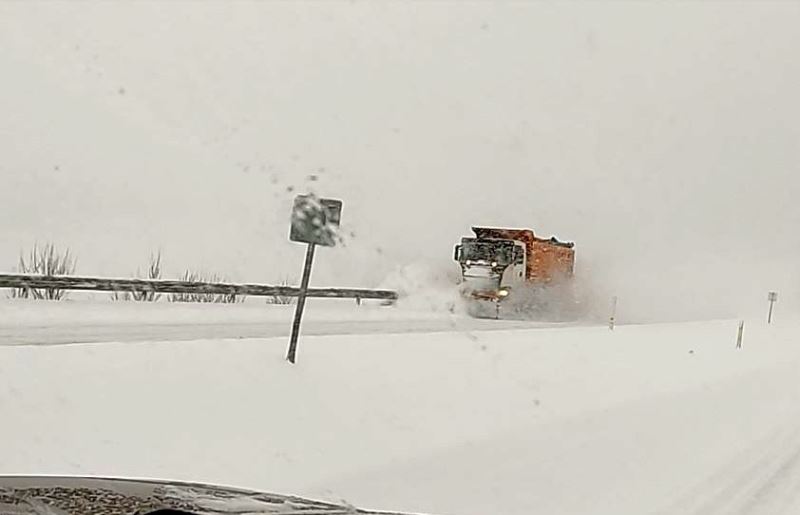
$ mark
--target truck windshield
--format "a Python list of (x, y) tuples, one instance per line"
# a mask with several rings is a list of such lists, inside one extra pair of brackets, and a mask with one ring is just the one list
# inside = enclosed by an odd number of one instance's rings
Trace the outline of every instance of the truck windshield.
[(509, 245), (505, 242), (480, 242), (475, 241), (471, 242), (463, 242), (462, 249), (461, 261), (493, 261), (504, 266), (512, 262), (513, 245)]

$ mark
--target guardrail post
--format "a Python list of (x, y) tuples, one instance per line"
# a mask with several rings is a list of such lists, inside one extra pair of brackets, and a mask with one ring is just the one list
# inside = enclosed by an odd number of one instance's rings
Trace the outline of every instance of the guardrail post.
[(771, 324), (773, 316), (773, 308), (774, 304), (777, 300), (778, 296), (777, 292), (771, 291), (768, 294), (769, 307), (768, 318), (767, 323)]
[(610, 313), (608, 326), (611, 331), (613, 331), (615, 327), (616, 321), (616, 313), (618, 300), (617, 296), (613, 296), (611, 304), (611, 313)]
[(743, 339), (744, 322), (743, 320), (739, 322), (739, 324), (737, 333), (737, 337), (736, 348), (738, 349), (742, 349)]

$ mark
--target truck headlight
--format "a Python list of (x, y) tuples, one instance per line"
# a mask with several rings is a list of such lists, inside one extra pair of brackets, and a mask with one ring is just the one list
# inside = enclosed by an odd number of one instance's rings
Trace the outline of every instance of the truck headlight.
[(492, 263), (491, 261), (491, 266), (494, 267), (495, 267), (499, 264), (495, 261), (493, 261)]
[(497, 296), (503, 298), (501, 297), (505, 297), (509, 295), (509, 290), (503, 289), (502, 289), (497, 292)]

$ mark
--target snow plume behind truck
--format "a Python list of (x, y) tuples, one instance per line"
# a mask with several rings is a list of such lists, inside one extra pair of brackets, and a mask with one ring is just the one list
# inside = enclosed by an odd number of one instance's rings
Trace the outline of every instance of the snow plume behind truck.
[(573, 243), (560, 241), (554, 237), (546, 238), (537, 237), (532, 230), (482, 227), (472, 227), (475, 237), (464, 237), (456, 247), (454, 257), (460, 266), (462, 277), (462, 296), (467, 299), (470, 313), (475, 316), (500, 318), (501, 311), (521, 315), (543, 315), (547, 312), (564, 312), (565, 303), (572, 304), (575, 300), (568, 294), (574, 273), (575, 252)]

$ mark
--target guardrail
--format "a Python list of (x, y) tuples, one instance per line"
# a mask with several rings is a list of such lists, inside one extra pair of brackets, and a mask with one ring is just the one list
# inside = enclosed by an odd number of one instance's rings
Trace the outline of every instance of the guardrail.
[[(259, 296), (274, 296), (297, 297), (300, 288), (288, 286), (274, 286), (259, 284), (216, 283), (169, 280), (127, 279), (68, 276), (52, 276), (17, 274), (0, 274), (0, 288), (45, 289), (84, 291), (177, 293)], [(374, 299), (389, 301), (397, 301), (398, 293), (392, 290), (349, 288), (308, 288), (308, 297), (329, 298), (352, 298), (358, 300)]]

